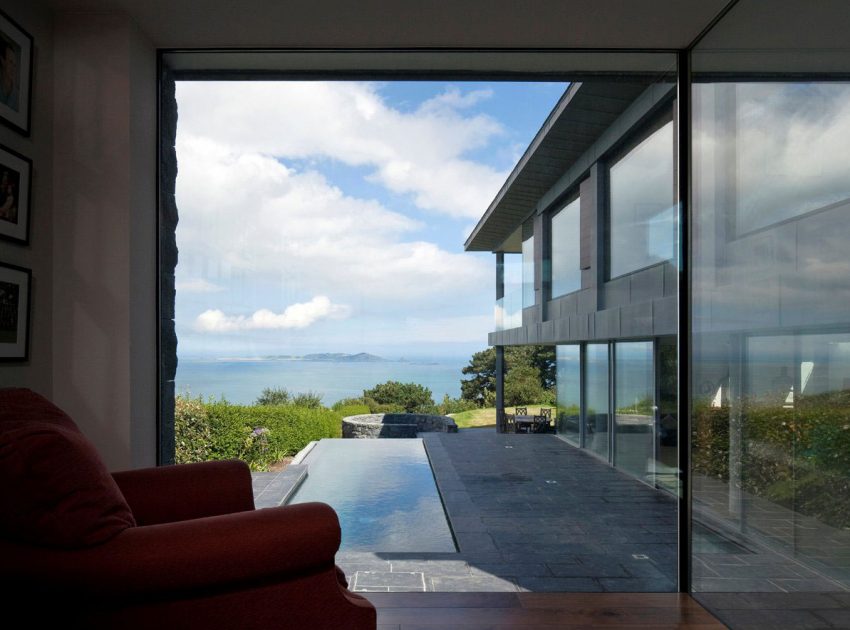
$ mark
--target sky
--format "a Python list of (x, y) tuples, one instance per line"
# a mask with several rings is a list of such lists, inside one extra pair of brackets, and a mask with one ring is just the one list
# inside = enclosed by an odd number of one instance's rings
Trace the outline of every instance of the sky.
[(465, 357), (487, 346), (487, 333), (494, 329), (495, 261), (491, 253), (464, 253), (462, 245), (567, 86), (562, 83), (328, 82), (178, 82), (177, 203), (179, 209), (176, 320), (179, 357), (249, 357), (334, 352), (367, 352), (386, 357)]

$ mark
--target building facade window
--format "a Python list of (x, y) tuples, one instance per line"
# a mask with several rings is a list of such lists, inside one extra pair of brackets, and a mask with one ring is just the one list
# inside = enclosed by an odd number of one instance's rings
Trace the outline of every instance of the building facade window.
[(581, 446), (581, 345), (558, 345), (556, 349), (556, 378), (557, 408), (556, 429), (559, 435), (569, 442), (576, 446)]
[(609, 456), (609, 436), (610, 414), (609, 391), (609, 344), (592, 343), (586, 345), (585, 386), (585, 447), (591, 451), (607, 460)]
[(550, 225), (550, 277), (551, 297), (555, 298), (579, 290), (581, 286), (580, 251), (580, 199), (576, 198), (565, 205), (557, 213), (552, 215)]
[(653, 362), (653, 341), (637, 341), (633, 342), (619, 342), (614, 344), (615, 402), (614, 422), (615, 426), (615, 465), (632, 475), (653, 484), (655, 469), (654, 440), (656, 412), (655, 397), (655, 374)]
[(677, 208), (674, 179), (675, 175), (674, 126), (672, 120), (667, 120), (611, 165), (609, 171), (608, 276), (613, 278), (674, 258), (677, 246)]
[(522, 254), (522, 307), (527, 308), (535, 305), (535, 276), (534, 253), (534, 236), (531, 222), (527, 222), (523, 227)]
[(512, 329), (522, 325), (523, 291), (523, 270), (522, 257), (517, 254), (505, 253), (501, 264), (502, 268), (497, 272), (502, 281), (503, 293), (502, 297), (497, 299), (495, 307), (495, 320), (496, 330)]

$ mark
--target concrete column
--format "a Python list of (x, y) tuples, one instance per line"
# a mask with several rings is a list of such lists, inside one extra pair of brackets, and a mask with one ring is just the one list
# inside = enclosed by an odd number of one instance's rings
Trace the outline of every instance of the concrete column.
[(495, 372), (496, 395), (497, 427), (497, 432), (504, 432), (504, 421), (502, 415), (504, 407), (504, 346), (495, 346), (496, 359)]

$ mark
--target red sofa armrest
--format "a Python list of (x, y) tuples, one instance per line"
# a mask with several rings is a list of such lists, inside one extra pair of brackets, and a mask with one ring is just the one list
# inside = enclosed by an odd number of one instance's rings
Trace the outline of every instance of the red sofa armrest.
[(244, 462), (237, 460), (228, 460), (158, 467), (118, 472), (112, 475), (129, 504), (138, 525), (150, 525), (226, 514), (254, 509), (252, 483), (250, 469)]
[(1, 543), (0, 550), (9, 569), (7, 575), (15, 577), (15, 585), (43, 595), (77, 596), (82, 602), (91, 598), (114, 598), (115, 602), (154, 599), (168, 599), (177, 595), (212, 590), (224, 590), (320, 572), (334, 570), (334, 557), (340, 543), (340, 529), (336, 514), (330, 506), (320, 503), (307, 503), (157, 525), (129, 528), (106, 543), (89, 548), (68, 550)]

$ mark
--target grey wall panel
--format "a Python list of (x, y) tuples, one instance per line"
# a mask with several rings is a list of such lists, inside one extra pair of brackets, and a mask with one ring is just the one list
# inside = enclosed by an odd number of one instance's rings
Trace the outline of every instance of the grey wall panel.
[(565, 342), (571, 339), (569, 323), (569, 318), (563, 318), (554, 322), (555, 332), (555, 337), (558, 342)]
[(621, 317), (621, 333), (623, 337), (637, 337), (652, 336), (653, 332), (652, 311), (652, 302), (645, 302), (626, 306), (622, 308)]
[(594, 338), (599, 339), (613, 339), (620, 336), (620, 327), (621, 309), (616, 307), (595, 313)]
[(652, 305), (653, 335), (671, 335), (677, 333), (678, 299), (676, 295), (670, 296), (653, 301)]
[(577, 292), (577, 303), (578, 314), (594, 313), (598, 307), (598, 290), (595, 288), (588, 288)]
[(570, 338), (578, 340), (586, 340), (589, 336), (588, 315), (583, 313), (569, 317), (570, 325)]
[(636, 303), (643, 302), (662, 297), (664, 293), (664, 272), (663, 265), (660, 264), (631, 274), (631, 296), (630, 303)]
[(631, 295), (631, 276), (624, 276), (619, 278), (609, 281), (604, 284), (603, 294), (600, 306), (606, 308), (610, 308), (627, 305), (632, 302)]
[(664, 296), (673, 296), (678, 294), (678, 268), (674, 265), (670, 263), (663, 263), (664, 279), (664, 288), (663, 292)]

